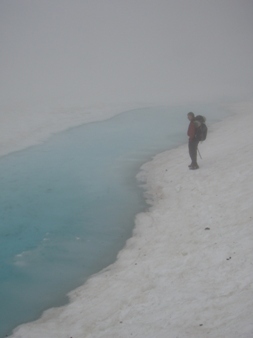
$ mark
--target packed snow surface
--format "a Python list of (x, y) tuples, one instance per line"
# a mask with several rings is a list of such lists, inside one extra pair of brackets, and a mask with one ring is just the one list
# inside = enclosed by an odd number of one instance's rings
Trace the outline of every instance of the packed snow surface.
[(253, 163), (252, 148), (253, 102), (234, 106), (234, 115), (211, 127), (206, 141), (199, 146), (203, 159), (199, 161), (200, 169), (193, 171), (188, 169), (189, 156), (186, 145), (160, 154), (141, 168), (138, 178), (145, 187), (150, 209), (146, 212), (137, 215), (133, 237), (127, 241), (125, 248), (119, 253), (117, 261), (106, 269), (90, 278), (86, 284), (70, 293), (70, 304), (61, 308), (47, 310), (39, 320), (20, 326), (11, 337), (20, 338), (80, 338), (103, 337), (118, 338), (133, 337), (166, 338), (170, 337), (197, 338), (209, 337), (218, 338), (248, 338), (253, 336), (253, 274), (252, 263), (253, 239)]

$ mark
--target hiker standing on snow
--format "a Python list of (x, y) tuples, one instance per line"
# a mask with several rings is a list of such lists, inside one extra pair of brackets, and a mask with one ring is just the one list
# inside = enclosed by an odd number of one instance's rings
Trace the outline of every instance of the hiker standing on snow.
[(190, 165), (189, 164), (189, 169), (194, 170), (199, 168), (198, 164), (197, 163), (197, 152), (199, 140), (196, 139), (196, 130), (197, 126), (195, 124), (195, 120), (194, 122), (195, 117), (194, 113), (190, 112), (187, 115), (188, 118), (190, 122), (188, 129), (187, 134), (189, 138), (188, 147), (189, 145), (189, 154), (192, 161)]

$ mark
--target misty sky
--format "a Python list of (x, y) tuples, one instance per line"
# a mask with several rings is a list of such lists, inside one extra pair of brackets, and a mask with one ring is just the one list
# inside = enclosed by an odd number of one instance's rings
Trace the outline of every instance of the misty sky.
[(66, 105), (91, 105), (99, 103), (165, 102), (172, 103), (188, 100), (216, 100), (237, 97), (249, 98), (253, 91), (253, 0), (70, 0), (0, 0), (0, 105), (5, 106), (41, 102), (54, 102)]

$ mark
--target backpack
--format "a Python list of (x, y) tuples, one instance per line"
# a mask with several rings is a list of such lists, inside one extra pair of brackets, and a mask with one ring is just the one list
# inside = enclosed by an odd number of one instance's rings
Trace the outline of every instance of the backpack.
[(195, 117), (194, 122), (194, 123), (196, 127), (196, 131), (195, 138), (199, 141), (204, 141), (206, 139), (207, 135), (208, 128), (207, 127), (205, 123), (206, 119), (204, 116), (200, 115), (199, 115)]

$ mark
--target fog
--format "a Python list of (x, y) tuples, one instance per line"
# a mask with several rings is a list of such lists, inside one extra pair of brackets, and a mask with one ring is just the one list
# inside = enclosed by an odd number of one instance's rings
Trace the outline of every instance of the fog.
[(253, 88), (253, 38), (253, 0), (224, 0), (216, 1), (194, 0), (56, 0), (11, 0), (0, 0), (0, 46), (1, 50), (0, 104), (3, 109), (22, 106), (52, 104), (66, 107), (76, 105), (84, 107), (98, 104), (133, 103), (137, 102), (152, 103), (179, 103), (183, 101), (206, 101), (242, 98), (245, 99), (251, 96)]

